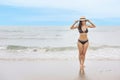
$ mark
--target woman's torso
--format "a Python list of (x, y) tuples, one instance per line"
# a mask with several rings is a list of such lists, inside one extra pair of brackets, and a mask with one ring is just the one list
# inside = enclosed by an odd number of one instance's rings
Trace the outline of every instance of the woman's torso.
[(88, 40), (87, 34), (88, 32), (87, 26), (83, 27), (81, 27), (80, 31), (79, 29), (80, 35), (79, 36), (79, 40)]

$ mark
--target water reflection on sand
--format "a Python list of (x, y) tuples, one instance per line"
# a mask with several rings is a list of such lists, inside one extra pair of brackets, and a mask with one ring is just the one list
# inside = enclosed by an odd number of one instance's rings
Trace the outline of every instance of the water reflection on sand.
[(78, 73), (78, 77), (77, 80), (88, 80), (86, 76), (86, 74), (84, 68), (82, 69), (80, 69)]

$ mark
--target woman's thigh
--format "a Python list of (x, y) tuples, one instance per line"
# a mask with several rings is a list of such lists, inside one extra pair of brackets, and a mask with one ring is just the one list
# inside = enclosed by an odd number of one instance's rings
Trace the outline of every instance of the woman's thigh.
[(80, 56), (82, 53), (83, 55), (83, 45), (79, 42), (77, 42), (77, 44)]
[(85, 55), (87, 51), (89, 44), (89, 42), (88, 42), (84, 44), (83, 49), (83, 54)]

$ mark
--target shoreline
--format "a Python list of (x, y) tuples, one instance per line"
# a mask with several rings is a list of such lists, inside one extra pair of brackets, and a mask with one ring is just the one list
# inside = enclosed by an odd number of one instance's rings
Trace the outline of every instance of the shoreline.
[[(37, 61), (35, 62), (40, 61), (79, 61), (79, 59), (75, 58), (0, 58), (0, 61), (3, 62), (10, 62), (8, 61), (13, 62), (25, 62), (23, 61), (28, 62), (32, 62), (35, 61), (33, 62)], [(86, 58), (86, 61), (120, 61), (120, 59), (116, 59), (102, 58), (97, 59), (91, 58)]]

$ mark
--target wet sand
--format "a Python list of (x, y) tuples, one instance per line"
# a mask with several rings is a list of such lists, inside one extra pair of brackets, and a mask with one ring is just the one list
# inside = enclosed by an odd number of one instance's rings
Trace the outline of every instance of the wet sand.
[(79, 66), (79, 62), (76, 58), (75, 60), (49, 60), (27, 61), (7, 61), (1, 60), (0, 63), (0, 80), (120, 80), (120, 61), (118, 60), (86, 60), (85, 65), (85, 66), (84, 70), (80, 70)]

